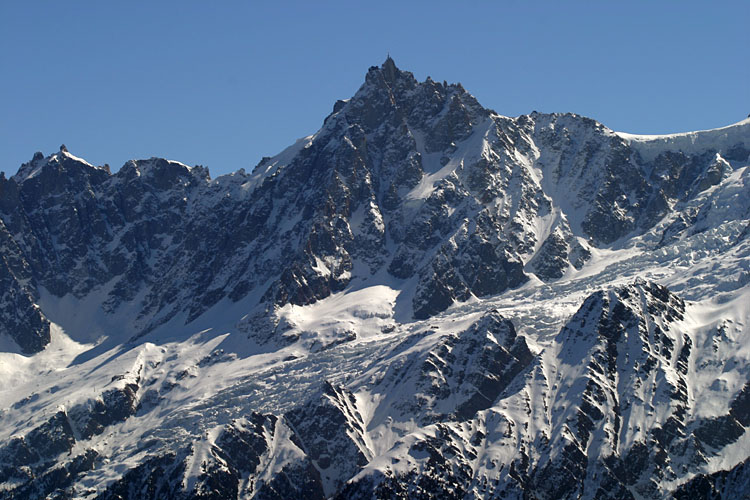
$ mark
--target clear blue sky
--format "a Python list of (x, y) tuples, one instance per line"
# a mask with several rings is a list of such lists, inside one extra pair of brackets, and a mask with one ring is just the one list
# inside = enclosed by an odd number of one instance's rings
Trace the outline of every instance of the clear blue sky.
[(0, 7), (0, 169), (11, 174), (38, 149), (49, 155), (63, 142), (73, 154), (118, 169), (127, 159), (160, 156), (209, 167), (213, 176), (254, 166), (263, 155), (274, 155), (298, 138), (317, 131), (336, 100), (351, 97), (362, 82), (369, 66), (381, 64), (389, 51), (399, 67), (413, 72), (416, 77), (460, 82), (486, 106), (509, 117), (531, 112), (574, 112), (592, 117), (613, 129), (635, 133), (666, 133), (719, 127), (744, 119), (750, 112), (750, 1), (620, 1), (616, 2), (573, 1), (377, 2), (246, 2), (116, 2), (2, 1)]

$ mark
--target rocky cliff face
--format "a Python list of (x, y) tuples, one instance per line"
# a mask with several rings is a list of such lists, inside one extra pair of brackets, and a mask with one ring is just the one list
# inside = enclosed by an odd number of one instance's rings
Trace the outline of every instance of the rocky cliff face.
[(590, 119), (571, 114), (532, 114), (509, 119), (481, 106), (461, 85), (417, 80), (390, 60), (368, 71), (363, 85), (351, 99), (338, 101), (318, 132), (246, 171), (211, 179), (206, 168), (156, 158), (129, 162), (116, 172), (89, 164), (64, 149), (46, 157), (39, 152), (12, 177), (0, 176), (0, 272), (0, 366), (11, 385), (0, 392), (1, 496), (9, 498), (351, 498), (434, 497), (457, 498), (661, 498), (709, 491), (719, 496), (744, 489), (748, 417), (750, 226), (750, 121), (711, 131), (654, 137), (619, 134)]

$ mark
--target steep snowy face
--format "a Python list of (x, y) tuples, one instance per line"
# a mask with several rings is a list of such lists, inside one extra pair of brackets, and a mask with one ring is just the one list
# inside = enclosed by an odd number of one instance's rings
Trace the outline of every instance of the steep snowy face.
[[(655, 480), (668, 480), (673, 466), (687, 453), (686, 461), (703, 460), (700, 450), (683, 434), (690, 404), (687, 380), (693, 341), (689, 334), (681, 332), (679, 324), (684, 318), (685, 303), (665, 288), (648, 282), (638, 283), (590, 296), (562, 330), (555, 341), (560, 350), (558, 356), (561, 375), (554, 379), (549, 408), (557, 423), (551, 430), (551, 452), (547, 462), (541, 461), (535, 473), (538, 478), (537, 488), (551, 497), (583, 494), (584, 488), (602, 482), (599, 476), (609, 476), (608, 494), (616, 497), (615, 484), (623, 496), (632, 490), (645, 497), (656, 490)], [(588, 459), (592, 454), (606, 463), (590, 463)]]
[[(688, 304), (662, 286), (638, 279), (631, 284), (593, 293), (550, 340), (537, 339), (545, 349), (537, 356), (529, 355), (521, 370), (508, 370), (499, 365), (484, 366), (484, 377), (497, 376), (502, 382), (497, 392), (485, 391), (496, 403), (476, 406), (466, 413), (457, 401), (455, 418), (443, 418), (401, 435), (383, 456), (370, 462), (344, 489), (340, 498), (397, 497), (401, 495), (435, 494), (451, 498), (661, 498), (691, 470), (698, 470), (733, 454), (741, 459), (747, 454), (734, 447), (745, 446), (750, 385), (742, 379), (728, 391), (732, 395), (713, 408), (709, 418), (699, 400), (709, 392), (696, 381), (704, 367), (712, 362), (704, 346), (713, 342), (711, 333), (698, 330)], [(449, 356), (442, 344), (438, 348), (445, 373), (459, 367), (468, 356)], [(739, 471), (732, 476), (700, 479), (720, 488), (726, 479), (737, 489)], [(407, 414), (414, 416), (430, 411), (430, 405), (415, 404)], [(491, 336), (484, 317), (469, 329), (479, 328)], [(429, 351), (429, 374), (434, 376), (434, 351)], [(440, 389), (452, 387), (449, 381), (434, 386)], [(685, 492), (697, 487), (691, 483), (681, 488)], [(389, 409), (390, 420), (399, 414)], [(453, 392), (460, 399), (461, 390)]]
[[(312, 213), (325, 207), (325, 212), (315, 216), (321, 221), (307, 231), (312, 243), (306, 247), (304, 260), (272, 287), (274, 301), (304, 304), (327, 295), (330, 291), (315, 284), (324, 278), (337, 284), (333, 289), (339, 289), (353, 279), (366, 280), (384, 267), (395, 278), (418, 281), (413, 302), (415, 317), (427, 317), (444, 309), (456, 299), (466, 300), (471, 294), (484, 295), (496, 293), (525, 281), (520, 260), (506, 251), (494, 235), (494, 228), (481, 215), (482, 207), (457, 179), (453, 172), (465, 162), (478, 160), (483, 153), (483, 135), (492, 125), (489, 114), (459, 85), (443, 85), (430, 81), (418, 83), (410, 73), (399, 71), (390, 59), (381, 67), (371, 67), (364, 84), (351, 100), (338, 103), (322, 128), (290, 163), (265, 172), (260, 190), (277, 183), (285, 185), (284, 192), (299, 193), (299, 179), (311, 179), (311, 189), (304, 191), (304, 205)], [(476, 265), (464, 264), (473, 258)]]
[(327, 175), (324, 204), (328, 209), (327, 222), (312, 229), (316, 243), (324, 230), (329, 254), (304, 257), (306, 261), (277, 284), (276, 300), (302, 304), (328, 294), (328, 287), (315, 291), (321, 278), (334, 279), (339, 288), (352, 280), (365, 281), (385, 266), (390, 275), (403, 280), (417, 280), (410, 298), (406, 293), (400, 301), (410, 301), (415, 318), (426, 318), (442, 311), (455, 302), (496, 294), (525, 282), (531, 272), (544, 281), (555, 280), (582, 267), (590, 255), (591, 245), (608, 245), (648, 230), (673, 210), (676, 203), (687, 201), (720, 182), (732, 169), (730, 158), (742, 164), (750, 153), (743, 133), (726, 133), (707, 147), (643, 156), (645, 140), (636, 143), (591, 120), (574, 115), (529, 115), (510, 120), (484, 108), (459, 85), (440, 84), (429, 79), (420, 83), (389, 60), (381, 67), (370, 68), (365, 83), (350, 101), (339, 101), (323, 127), (306, 145), (287, 166), (271, 158), (259, 166), (267, 183), (273, 176), (307, 179), (314, 175)]
[(570, 114), (532, 114), (509, 119), (483, 107), (461, 85), (417, 80), (390, 60), (370, 69), (354, 97), (337, 103), (319, 131), (246, 171), (211, 179), (206, 169), (157, 158), (127, 162), (116, 174), (71, 155), (65, 148), (45, 158), (40, 152), (10, 179), (0, 174), (0, 377), (0, 498), (331, 498), (413, 497), (476, 498), (661, 498), (711, 491), (742, 491), (747, 475), (750, 386), (750, 120), (712, 131), (653, 137), (617, 133), (588, 118)]

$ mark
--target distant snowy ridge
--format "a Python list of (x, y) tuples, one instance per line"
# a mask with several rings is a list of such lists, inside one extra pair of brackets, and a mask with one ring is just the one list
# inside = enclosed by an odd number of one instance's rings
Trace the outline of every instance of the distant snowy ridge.
[(645, 160), (650, 161), (661, 152), (666, 151), (682, 152), (686, 154), (694, 154), (701, 151), (714, 150), (720, 154), (726, 154), (736, 148), (750, 148), (750, 117), (731, 125), (714, 129), (682, 133), (662, 135), (641, 135), (618, 132), (616, 134), (629, 142), (642, 155)]

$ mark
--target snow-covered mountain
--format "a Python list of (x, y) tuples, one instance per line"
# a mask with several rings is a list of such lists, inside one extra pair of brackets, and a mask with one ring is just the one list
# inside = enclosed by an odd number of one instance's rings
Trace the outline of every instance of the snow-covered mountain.
[(509, 119), (481, 106), (461, 85), (417, 80), (389, 59), (368, 71), (364, 84), (351, 99), (337, 102), (319, 131), (247, 171), (211, 179), (206, 168), (156, 158), (128, 162), (114, 174), (61, 150), (49, 156), (38, 153), (11, 177), (0, 175), (0, 400), (0, 498), (647, 498), (739, 497), (750, 494), (750, 164), (750, 119), (721, 129), (665, 136), (638, 136), (614, 132), (593, 120), (571, 114), (532, 114)]

